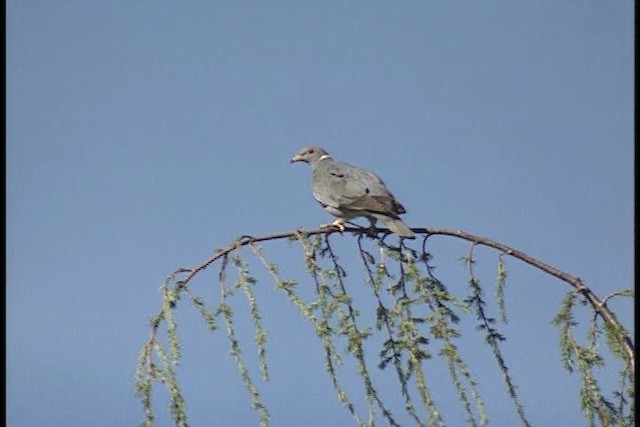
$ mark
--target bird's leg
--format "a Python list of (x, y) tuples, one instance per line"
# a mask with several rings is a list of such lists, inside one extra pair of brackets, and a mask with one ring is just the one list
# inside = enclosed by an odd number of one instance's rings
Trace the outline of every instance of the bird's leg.
[(373, 217), (367, 217), (370, 223), (369, 230), (368, 228), (367, 234), (371, 237), (375, 237), (377, 234), (376, 229), (376, 225), (377, 219)]

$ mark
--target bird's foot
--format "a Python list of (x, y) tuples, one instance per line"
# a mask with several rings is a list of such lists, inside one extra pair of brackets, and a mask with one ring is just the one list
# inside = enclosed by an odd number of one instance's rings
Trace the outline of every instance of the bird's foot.
[(329, 224), (323, 224), (319, 227), (324, 228), (329, 228), (334, 227), (339, 229), (341, 233), (344, 232), (345, 228), (346, 228), (343, 220), (337, 219), (339, 220), (335, 220), (333, 223)]
[(368, 228), (366, 234), (371, 237), (376, 237), (377, 235), (377, 229), (375, 225), (376, 224), (371, 224)]

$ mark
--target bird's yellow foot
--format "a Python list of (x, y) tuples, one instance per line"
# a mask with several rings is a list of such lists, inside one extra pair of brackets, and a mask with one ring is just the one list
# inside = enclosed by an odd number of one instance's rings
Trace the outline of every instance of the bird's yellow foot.
[(345, 228), (346, 228), (343, 220), (337, 220), (333, 222), (332, 225), (336, 227), (341, 231), (339, 232), (344, 232)]
[(337, 219), (339, 220), (335, 220), (333, 223), (329, 224), (322, 224), (321, 227), (322, 228), (336, 227), (337, 228), (341, 231), (339, 232), (344, 232), (345, 228), (344, 222), (345, 221)]

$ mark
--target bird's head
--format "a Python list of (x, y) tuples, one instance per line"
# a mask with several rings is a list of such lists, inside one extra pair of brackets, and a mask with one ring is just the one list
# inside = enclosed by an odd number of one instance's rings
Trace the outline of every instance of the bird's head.
[(310, 147), (306, 147), (304, 148), (290, 160), (290, 163), (301, 162), (305, 162), (311, 164), (315, 163), (323, 158), (329, 157), (327, 152), (323, 148), (312, 146)]

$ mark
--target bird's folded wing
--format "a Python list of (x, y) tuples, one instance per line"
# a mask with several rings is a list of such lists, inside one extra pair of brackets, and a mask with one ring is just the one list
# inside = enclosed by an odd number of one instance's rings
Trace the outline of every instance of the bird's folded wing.
[(392, 196), (373, 196), (366, 194), (350, 202), (341, 205), (340, 207), (352, 210), (365, 211), (373, 212), (395, 216), (393, 200)]
[(314, 176), (314, 195), (323, 205), (359, 211), (380, 213), (394, 217), (399, 214), (404, 213), (404, 209), (387, 190), (383, 182), (374, 173), (340, 162), (335, 162), (324, 169)]

